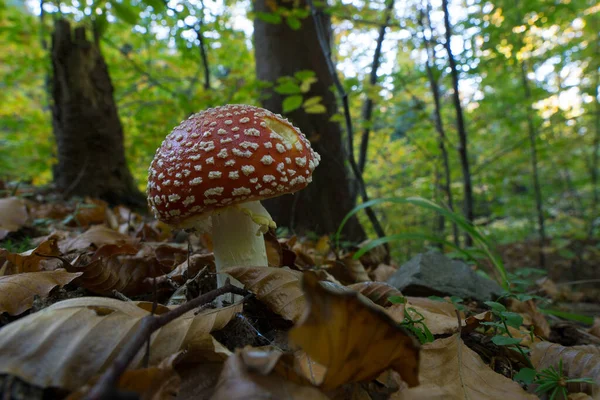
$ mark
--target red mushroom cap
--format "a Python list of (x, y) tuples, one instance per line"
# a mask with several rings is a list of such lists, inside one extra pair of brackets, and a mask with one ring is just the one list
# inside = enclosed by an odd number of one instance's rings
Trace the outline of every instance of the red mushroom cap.
[(313, 171), (319, 163), (320, 157), (312, 148), (304, 134), (281, 116), (261, 108), (247, 105), (225, 105), (198, 113), (183, 121), (164, 140), (150, 166), (147, 191), (149, 204), (158, 219), (172, 225), (183, 225), (187, 219), (225, 207), (246, 202), (266, 199), (301, 190), (311, 182)]

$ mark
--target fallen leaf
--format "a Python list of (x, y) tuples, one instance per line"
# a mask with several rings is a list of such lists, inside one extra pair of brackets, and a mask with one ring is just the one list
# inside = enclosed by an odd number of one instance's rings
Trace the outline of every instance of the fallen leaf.
[(331, 266), (326, 270), (343, 284), (352, 284), (358, 282), (370, 281), (371, 280), (360, 260), (353, 259), (352, 254), (348, 254), (340, 259), (334, 259), (325, 261), (324, 264)]
[(600, 338), (600, 319), (599, 317), (595, 317), (597, 318), (594, 318), (594, 323), (592, 327), (590, 328), (588, 332), (593, 335), (599, 338)]
[[(405, 309), (412, 313), (414, 318), (423, 316), (423, 322), (428, 328), (433, 335), (451, 334), (459, 331), (459, 321), (454, 306), (450, 303), (432, 300), (427, 298), (411, 297), (407, 297), (407, 302)], [(464, 325), (464, 314), (460, 313), (461, 325)]]
[(63, 254), (76, 251), (83, 251), (88, 250), (90, 246), (94, 245), (96, 249), (104, 245), (111, 244), (118, 244), (133, 243), (134, 239), (102, 225), (97, 225), (90, 228), (85, 232), (73, 238), (60, 243), (59, 245), (60, 249)]
[(363, 282), (350, 285), (348, 287), (359, 292), (377, 304), (384, 307), (391, 305), (390, 301), (388, 299), (393, 296), (399, 297), (403, 297), (402, 293), (394, 287), (384, 282)]
[[(169, 268), (163, 266), (157, 261), (151, 248), (144, 246), (134, 255), (118, 255), (120, 249), (131, 250), (131, 244), (105, 244), (91, 257), (85, 254), (80, 255), (71, 265), (64, 265), (71, 272), (82, 272), (82, 276), (77, 279), (77, 284), (97, 294), (110, 295), (115, 290), (125, 295), (130, 296), (141, 294), (152, 290), (152, 283), (146, 278), (155, 278), (170, 272)], [(110, 249), (115, 250), (115, 255), (97, 258), (98, 251), (107, 254)], [(106, 246), (110, 246), (108, 251), (103, 251)]]
[(11, 315), (17, 315), (29, 309), (32, 305), (36, 295), (42, 298), (46, 298), (49, 294), (51, 290), (57, 286), (64, 286), (80, 275), (80, 273), (69, 273), (64, 270), (60, 269), (52, 271), (33, 272), (4, 276), (0, 277), (0, 313), (7, 312)]
[(567, 386), (568, 391), (572, 393), (582, 392), (591, 395), (595, 398), (600, 395), (600, 353), (597, 346), (578, 346), (574, 348), (565, 347), (560, 345), (549, 342), (541, 342), (536, 344), (532, 347), (531, 360), (537, 371), (552, 367), (558, 370), (559, 361), (562, 359), (563, 367), (563, 374), (568, 378), (590, 378), (596, 383), (593, 385), (582, 383), (569, 383)]
[(371, 278), (375, 281), (385, 282), (390, 277), (397, 271), (397, 268), (393, 266), (385, 264), (379, 264), (370, 274)]
[[(22, 318), (3, 327), (0, 337), (0, 373), (12, 374), (32, 384), (42, 387), (57, 387), (74, 391), (108, 367), (120, 349), (130, 338), (148, 312), (132, 303), (108, 298), (84, 297), (59, 302), (38, 312)], [(213, 310), (195, 316), (192, 311), (166, 325), (152, 335), (149, 362), (150, 366), (158, 365), (162, 360), (181, 350), (186, 350), (186, 362), (200, 362), (204, 359), (211, 361), (222, 360), (231, 353), (215, 340), (209, 333), (223, 328), (235, 314), (241, 311), (241, 305), (234, 305), (226, 308)], [(130, 368), (139, 368), (145, 352), (142, 348), (131, 364)]]
[(77, 206), (72, 215), (72, 220), (67, 223), (68, 226), (72, 226), (87, 227), (91, 225), (104, 223), (106, 218), (106, 212), (108, 205), (106, 202), (98, 199), (87, 198), (84, 203)]
[(226, 362), (211, 400), (259, 399), (322, 400), (329, 399), (316, 388), (295, 383), (285, 379), (273, 371), (278, 360), (277, 355), (264, 350), (259, 350), (247, 347), (243, 349), (238, 349), (235, 354), (230, 356)]
[[(146, 368), (125, 371), (118, 381), (117, 388), (121, 391), (132, 392), (136, 394), (140, 400), (170, 400), (174, 399), (178, 392), (181, 380), (174, 368), (174, 363), (181, 357), (182, 351), (170, 356), (157, 365)], [(83, 399), (87, 393), (100, 377), (96, 376), (86, 385), (75, 392), (68, 396), (66, 400), (76, 400)]]
[(421, 385), (417, 388), (405, 389), (392, 398), (401, 400), (427, 399), (471, 399), (502, 400), (537, 399), (537, 396), (525, 392), (519, 384), (489, 368), (473, 350), (466, 346), (457, 333), (447, 338), (438, 339), (433, 342), (423, 345), (421, 351), (421, 361), (419, 367), (419, 378)]
[(532, 325), (534, 328), (534, 333), (543, 338), (548, 338), (551, 331), (550, 327), (545, 317), (538, 309), (533, 299), (523, 302), (513, 299), (509, 299), (509, 308), (510, 310), (524, 315), (527, 319), (524, 325)]
[(58, 248), (56, 239), (50, 238), (42, 243), (34, 249), (19, 254), (15, 253), (6, 252), (5, 257), (10, 263), (7, 270), (8, 274), (13, 274), (29, 272), (38, 272), (47, 268), (50, 269), (56, 269), (49, 266), (57, 264), (56, 260), (52, 260), (42, 256), (58, 256), (60, 253)]
[(274, 312), (280, 315), (284, 318), (296, 322), (300, 318), (304, 310), (305, 300), (303, 291), (301, 290), (300, 279), (303, 273), (285, 268), (257, 267), (234, 267), (227, 268), (223, 271), (239, 281), (250, 291), (255, 294), (258, 299), (266, 305)]
[(28, 215), (27, 208), (24, 201), (17, 197), (0, 198), (0, 240), (2, 240), (11, 232), (15, 232), (25, 225), (28, 219)]
[(302, 286), (306, 296), (306, 309), (302, 318), (289, 333), (289, 338), (295, 345), (299, 346), (313, 359), (328, 369), (320, 385), (325, 390), (334, 389), (346, 383), (366, 381), (376, 377), (387, 368), (391, 368), (398, 372), (411, 387), (418, 384), (417, 372), (419, 359), (419, 347), (413, 336), (395, 322), (379, 307), (361, 299), (361, 295), (354, 291), (333, 293), (318, 282), (317, 278), (312, 273), (305, 273)]

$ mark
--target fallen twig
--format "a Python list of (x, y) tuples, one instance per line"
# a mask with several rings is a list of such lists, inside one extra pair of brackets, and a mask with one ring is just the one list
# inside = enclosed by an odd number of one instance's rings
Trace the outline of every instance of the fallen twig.
[(224, 294), (231, 293), (243, 296), (248, 295), (248, 291), (230, 284), (228, 279), (224, 286), (200, 296), (170, 311), (160, 315), (149, 315), (143, 318), (137, 330), (125, 345), (120, 353), (115, 359), (110, 367), (105, 371), (85, 397), (86, 400), (99, 400), (112, 399), (117, 390), (116, 387), (119, 379), (151, 335), (155, 331), (191, 310), (213, 301), (218, 297)]

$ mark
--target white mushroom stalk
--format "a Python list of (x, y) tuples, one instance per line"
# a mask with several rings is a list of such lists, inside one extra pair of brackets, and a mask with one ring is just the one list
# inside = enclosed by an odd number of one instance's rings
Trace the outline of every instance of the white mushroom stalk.
[(198, 113), (183, 121), (165, 138), (150, 166), (147, 192), (149, 205), (158, 219), (176, 227), (212, 233), (218, 280), (218, 285), (222, 286), (226, 278), (220, 271), (229, 267), (268, 267), (265, 245), (262, 234), (275, 225), (269, 214), (260, 204), (261, 200), (295, 192), (304, 188), (311, 182), (313, 170), (319, 165), (320, 157), (311, 147), (307, 138), (295, 127), (282, 117), (262, 108), (243, 105), (227, 105)]

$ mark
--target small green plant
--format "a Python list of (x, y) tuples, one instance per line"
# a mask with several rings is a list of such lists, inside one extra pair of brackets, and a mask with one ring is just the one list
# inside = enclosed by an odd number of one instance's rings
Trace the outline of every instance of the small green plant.
[[(414, 334), (421, 344), (429, 343), (434, 341), (434, 336), (424, 322), (425, 317), (414, 308), (412, 307), (405, 307), (404, 320), (400, 325)], [(393, 304), (406, 304), (406, 298), (399, 296), (391, 296), (387, 299)]]
[[(463, 304), (461, 304), (465, 301), (461, 298), (457, 296), (451, 296), (448, 301), (458, 310), (463, 312), (466, 310)], [(429, 296), (429, 299), (436, 301), (443, 302), (447, 302), (447, 300), (444, 298), (437, 296)]]
[(537, 394), (548, 394), (549, 400), (553, 400), (559, 398), (567, 398), (568, 394), (567, 384), (572, 383), (583, 383), (594, 384), (595, 382), (589, 378), (569, 378), (564, 375), (563, 368), (563, 362), (560, 358), (557, 369), (553, 366), (551, 366), (542, 370), (538, 373), (533, 368), (523, 368), (514, 376), (514, 380), (522, 382), (526, 384), (534, 384), (539, 385), (536, 389)]
[(36, 246), (32, 245), (32, 240), (30, 237), (26, 237), (19, 241), (14, 241), (10, 239), (6, 240), (7, 241), (0, 242), (0, 247), (5, 249), (11, 253), (21, 253), (31, 249)]
[[(516, 338), (510, 333), (509, 326), (519, 331), (524, 319), (520, 314), (508, 311), (505, 306), (497, 302), (489, 301), (484, 303), (490, 308), (492, 313), (495, 318), (495, 321), (481, 323), (482, 325), (494, 327), (496, 335), (492, 337), (492, 342), (499, 346), (506, 346), (519, 352), (528, 363), (530, 367), (532, 367), (530, 359), (526, 354), (529, 350), (520, 345), (522, 338)], [(533, 341), (533, 332), (529, 331), (528, 333)]]

